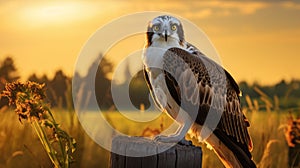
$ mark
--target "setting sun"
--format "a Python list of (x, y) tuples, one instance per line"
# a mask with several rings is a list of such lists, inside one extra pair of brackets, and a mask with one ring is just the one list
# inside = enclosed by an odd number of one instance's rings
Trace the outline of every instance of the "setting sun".
[[(298, 21), (299, 11), (299, 4), (294, 2), (286, 3), (277, 2), (271, 3), (262, 1), (252, 2), (242, 2), (234, 1), (224, 4), (220, 1), (208, 2), (209, 1), (184, 3), (179, 1), (159, 3), (159, 8), (146, 1), (142, 3), (135, 2), (105, 1), (29, 1), (25, 2), (15, 1), (1, 1), (0, 6), (0, 20), (2, 24), (0, 28), (1, 41), (0, 54), (2, 58), (7, 55), (13, 56), (23, 79), (38, 70), (38, 74), (53, 75), (52, 71), (62, 68), (70, 77), (73, 73), (76, 59), (81, 49), (92, 34), (104, 25), (121, 16), (147, 10), (160, 10), (164, 12), (169, 12), (189, 20), (205, 32), (218, 52), (225, 67), (239, 81), (243, 80), (268, 84), (274, 83), (283, 79), (290, 80), (296, 78), (300, 78), (299, 73), (295, 70), (299, 57), (299, 40), (298, 35), (300, 34)], [(186, 39), (192, 41), (200, 41), (191, 36)], [(130, 24), (120, 28), (130, 29)], [(145, 30), (149, 20), (148, 18), (144, 24)], [(252, 71), (253, 67), (257, 70), (254, 76)], [(145, 44), (143, 39), (140, 44)], [(268, 67), (274, 67), (271, 71)], [(284, 60), (281, 59), (284, 54)], [(25, 66), (30, 64), (34, 66)]]
[(189, 168), (200, 167), (300, 167), (300, 73), (299, 69), (300, 57), (300, 1), (277, 1), (258, 0), (254, 1), (224, 0), (203, 1), (159, 0), (50, 0), (37, 1), (33, 0), (0, 0), (0, 167), (24, 168), (55, 167), (144, 167), (185, 167)]
[(57, 2), (48, 1), (50, 2), (43, 3), (39, 3), (27, 6), (20, 12), (25, 21), (26, 20), (28, 24), (44, 24), (48, 25), (59, 24), (64, 24), (80, 20), (81, 19), (86, 18), (95, 8), (90, 3), (77, 1), (77, 2), (68, 1), (64, 2)]

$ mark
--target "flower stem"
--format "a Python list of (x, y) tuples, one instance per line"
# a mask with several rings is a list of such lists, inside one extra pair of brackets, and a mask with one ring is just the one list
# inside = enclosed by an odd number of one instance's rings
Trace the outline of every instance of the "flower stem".
[[(63, 160), (63, 168), (69, 168), (69, 161), (68, 154), (67, 154), (62, 141), (62, 138), (58, 137), (58, 140), (62, 156)], [(53, 116), (53, 115), (49, 109), (47, 111), (50, 117), (51, 121), (52, 122), (55, 129), (56, 130), (60, 130), (60, 129)]]
[(59, 163), (59, 161), (56, 156), (55, 153), (55, 152), (52, 147), (46, 135), (45, 131), (41, 126), (37, 120), (35, 120), (32, 122), (32, 126), (36, 132), (38, 136), (40, 141), (44, 147), (44, 148), (54, 166), (58, 168), (59, 167), (61, 167)]
[[(7, 83), (4, 91), (0, 95), (7, 97), (9, 101), (9, 105), (15, 105), (16, 107), (15, 112), (18, 114), (20, 123), (24, 119), (31, 123), (31, 125), (37, 134), (48, 156), (55, 167), (69, 168), (70, 162), (74, 161), (71, 155), (76, 149), (76, 141), (71, 137), (63, 130), (59, 126), (55, 120), (51, 112), (49, 105), (45, 101), (46, 96), (44, 88), (45, 84), (40, 84), (33, 82), (29, 81), (25, 83), (19, 82)], [(58, 151), (57, 152), (56, 147), (59, 147)], [(57, 144), (58, 146), (54, 145)], [(51, 133), (51, 135), (48, 134)]]

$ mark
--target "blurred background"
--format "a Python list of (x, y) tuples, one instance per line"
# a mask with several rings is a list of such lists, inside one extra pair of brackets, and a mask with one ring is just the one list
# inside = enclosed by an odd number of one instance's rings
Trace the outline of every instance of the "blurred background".
[[(284, 167), (288, 164), (288, 147), (284, 134), (284, 129), (288, 126), (287, 117), (293, 116), (297, 118), (300, 105), (300, 75), (299, 71), (300, 53), (300, 3), (296, 1), (224, 1), (220, 0), (212, 1), (136, 1), (35, 1), (31, 0), (25, 1), (10, 0), (12, 1), (0, 1), (0, 92), (4, 89), (5, 83), (19, 80), (24, 81), (29, 80), (46, 84), (48, 101), (55, 110), (56, 116), (64, 127), (79, 143), (75, 156), (76, 161), (71, 167), (107, 167), (109, 158), (109, 152), (103, 149), (91, 140), (85, 133), (74, 114), (71, 90), (72, 79), (90, 79), (89, 70), (93, 67), (98, 67), (95, 84), (98, 105), (104, 110), (111, 113), (105, 114), (107, 118), (115, 128), (131, 135), (152, 135), (166, 128), (172, 121), (163, 115), (149, 123), (132, 123), (122, 115), (117, 114), (110, 92), (111, 81), (112, 75), (119, 60), (125, 57), (132, 47), (142, 48), (144, 44), (144, 36), (133, 38), (135, 45), (128, 43), (121, 44), (113, 51), (97, 54), (89, 64), (90, 69), (84, 74), (74, 72), (77, 57), (85, 43), (93, 33), (112, 20), (124, 15), (146, 11), (164, 11), (188, 19), (202, 30), (207, 35), (219, 54), (222, 64), (232, 75), (238, 83), (243, 94), (241, 100), (243, 108), (252, 125), (250, 130), (254, 143), (253, 157), (256, 162), (263, 166)], [(12, 109), (7, 108), (7, 100), (3, 98), (0, 101), (0, 167), (17, 167), (21, 165), (29, 167), (51, 167), (51, 164), (35, 136), (26, 123), (20, 124)], [(129, 84), (130, 88), (129, 92), (132, 103), (138, 109), (146, 109), (150, 106), (149, 93), (141, 72), (135, 73), (131, 70), (132, 63), (128, 62), (125, 66), (122, 75), (124, 80), (118, 83), (119, 90), (125, 92), (124, 88)], [(212, 152), (203, 147), (204, 153), (204, 167), (220, 167), (221, 165)], [(79, 103), (88, 104), (89, 95), (78, 95), (87, 101)], [(121, 126), (119, 121), (128, 122), (129, 127)], [(74, 89), (84, 89), (88, 90), (89, 86), (85, 85)], [(119, 29), (131, 29), (130, 24)], [(99, 58), (103, 56), (107, 57), (99, 63)], [(186, 41), (194, 41), (198, 40), (191, 37)], [(149, 20), (145, 20), (145, 30), (147, 25)]]

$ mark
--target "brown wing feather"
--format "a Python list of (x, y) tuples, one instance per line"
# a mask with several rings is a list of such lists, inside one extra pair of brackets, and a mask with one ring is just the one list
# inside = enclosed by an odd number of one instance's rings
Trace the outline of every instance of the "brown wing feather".
[[(181, 49), (177, 48), (171, 48), (165, 53), (164, 58), (164, 68), (167, 72), (171, 72), (173, 74), (178, 74), (180, 70), (179, 68), (184, 66), (178, 64), (178, 61), (176, 61), (175, 57), (180, 57), (189, 67), (192, 71), (197, 80), (198, 85), (200, 94), (199, 103), (199, 109), (198, 116), (195, 122), (201, 125), (204, 121), (210, 108), (215, 109), (221, 106), (216, 105), (212, 105), (212, 98), (217, 98), (225, 95), (219, 91), (221, 87), (226, 86), (226, 100), (224, 105), (221, 119), (215, 131), (218, 134), (223, 134), (219, 136), (225, 136), (239, 146), (248, 154), (252, 147), (252, 142), (248, 132), (247, 127), (249, 127), (249, 123), (244, 115), (241, 110), (239, 96), (239, 90), (238, 86), (230, 74), (219, 65), (207, 57), (199, 55), (194, 55), (187, 52)], [(180, 97), (180, 89), (178, 85), (167, 88), (177, 88), (170, 90), (173, 97)], [(166, 80), (175, 80), (171, 77), (170, 73), (166, 73)], [(222, 80), (222, 75), (225, 76), (226, 80)], [(166, 83), (177, 83), (173, 81), (169, 82)], [(181, 72), (185, 71), (181, 68)], [(180, 98), (184, 100), (184, 97)]]

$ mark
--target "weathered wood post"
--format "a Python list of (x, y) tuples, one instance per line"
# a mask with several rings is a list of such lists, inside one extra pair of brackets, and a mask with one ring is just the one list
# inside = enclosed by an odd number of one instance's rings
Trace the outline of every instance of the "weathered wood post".
[[(202, 168), (202, 152), (201, 148), (191, 145), (183, 145), (177, 144), (173, 147), (169, 148), (171, 144), (155, 142), (149, 139), (141, 137), (118, 136), (113, 139), (112, 146), (113, 150), (116, 149), (125, 153), (134, 153), (134, 152), (138, 153), (142, 151), (145, 153), (156, 153), (153, 155), (142, 157), (132, 157), (121, 155), (111, 152), (110, 161), (110, 167), (113, 168), (176, 168), (174, 167), (182, 168), (180, 167), (189, 168)], [(163, 150), (165, 152), (156, 152)], [(164, 149), (169, 149), (165, 151)]]

